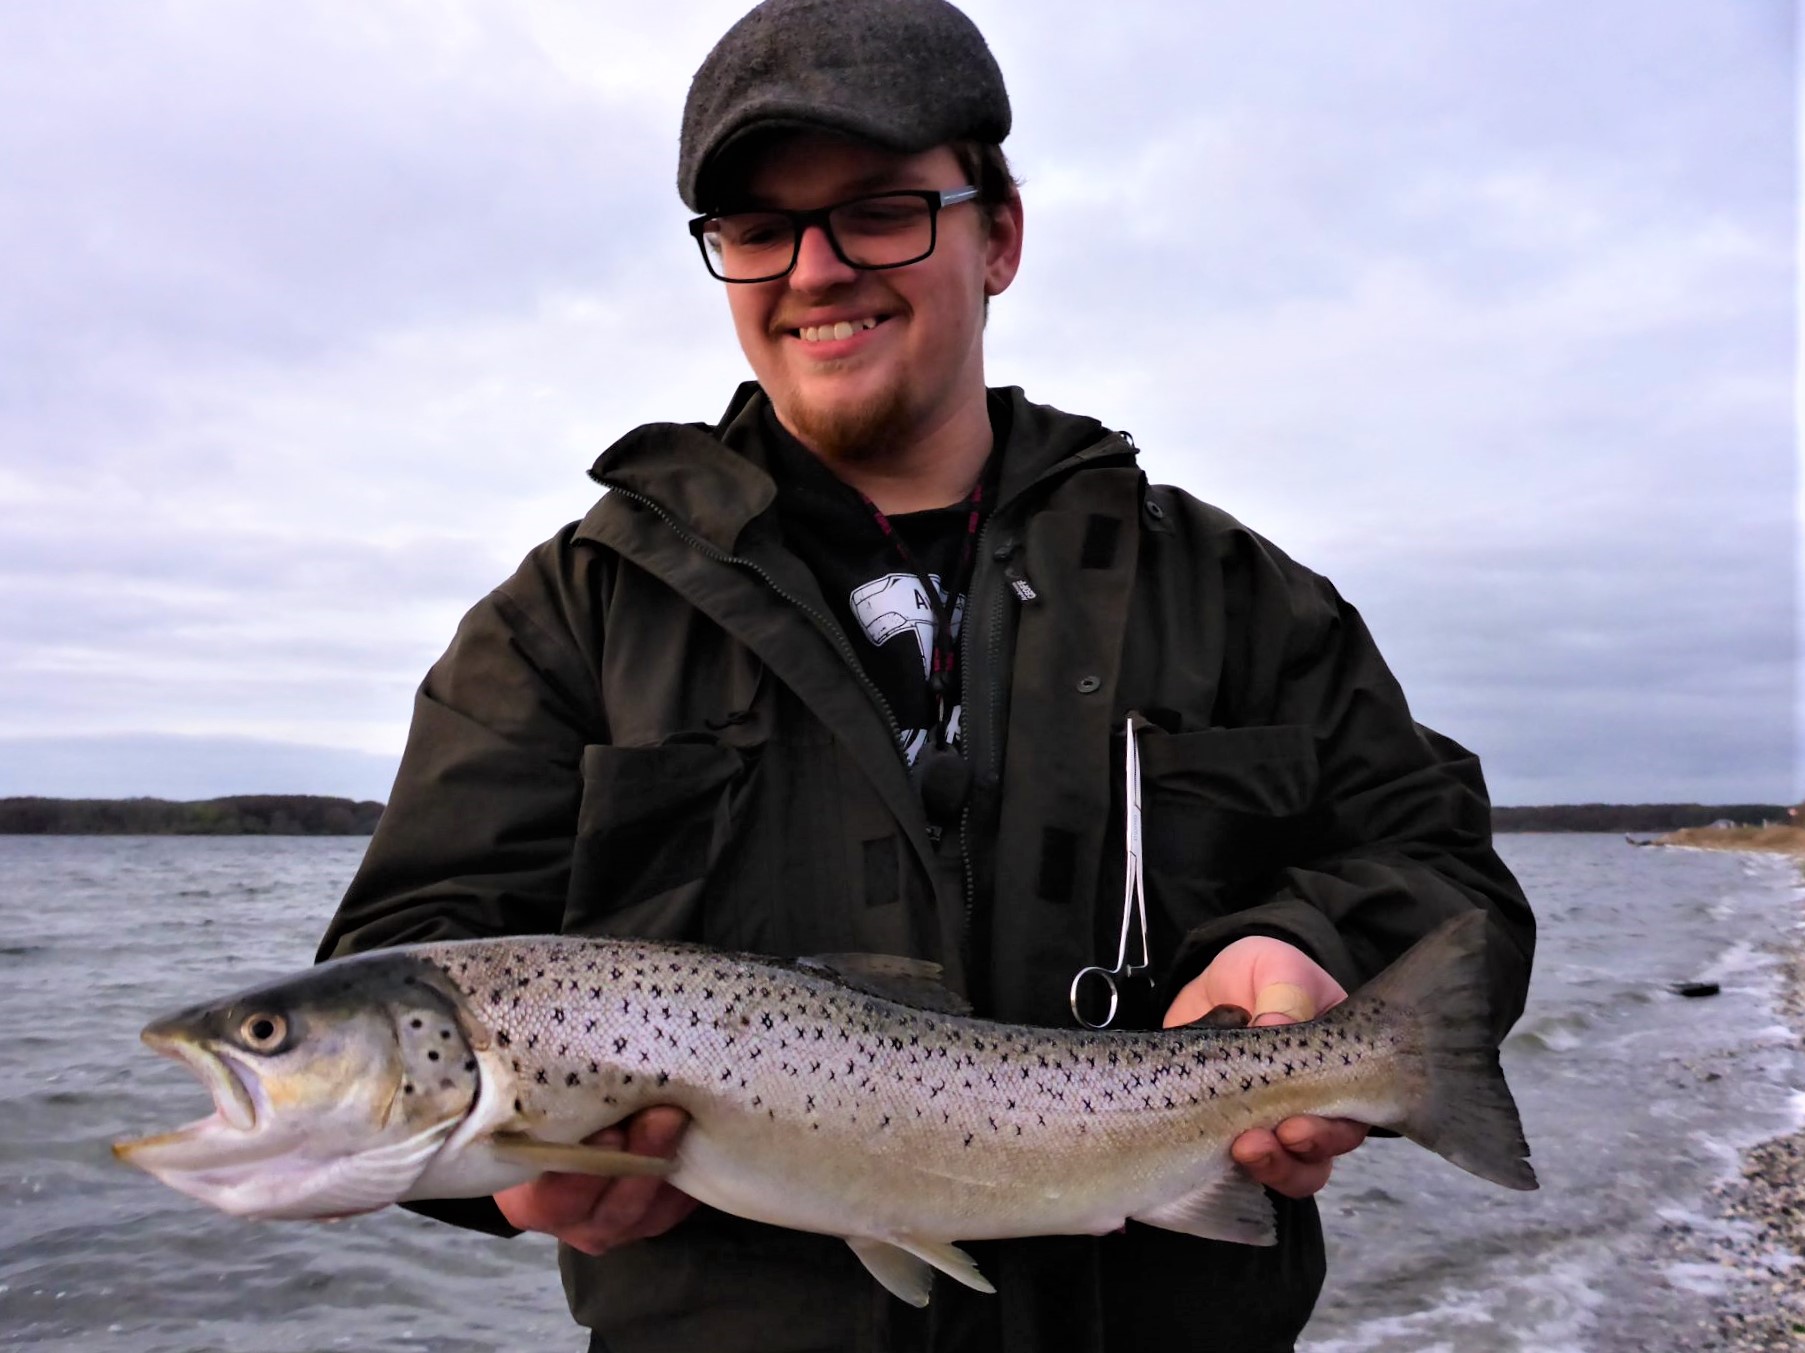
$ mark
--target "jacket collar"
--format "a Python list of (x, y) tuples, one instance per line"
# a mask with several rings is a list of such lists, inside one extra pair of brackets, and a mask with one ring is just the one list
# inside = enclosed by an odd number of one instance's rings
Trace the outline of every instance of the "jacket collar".
[[(778, 490), (752, 431), (769, 401), (755, 381), (740, 384), (718, 425), (654, 423), (635, 428), (601, 454), (588, 473), (599, 483), (652, 501), (673, 519), (723, 553), (733, 553), (746, 527), (773, 504)], [(1030, 402), (1018, 386), (992, 392), (1009, 400), (1010, 416), (997, 505), (1005, 506), (1052, 471), (1100, 458), (1132, 457), (1135, 447), (1125, 435), (1107, 431), (1099, 421)]]

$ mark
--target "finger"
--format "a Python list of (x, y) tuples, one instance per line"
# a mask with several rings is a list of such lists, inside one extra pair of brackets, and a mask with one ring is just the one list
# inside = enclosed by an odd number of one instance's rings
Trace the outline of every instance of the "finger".
[(567, 1228), (582, 1224), (591, 1216), (598, 1202), (613, 1181), (586, 1175), (546, 1173), (515, 1187), (497, 1192), (494, 1197), (508, 1223), (521, 1229), (556, 1234)]
[(1257, 1027), (1310, 1020), (1317, 1014), (1314, 998), (1303, 988), (1288, 981), (1265, 985), (1256, 993), (1253, 1024)]
[(699, 1205), (698, 1200), (665, 1182), (638, 1221), (633, 1225), (622, 1239), (643, 1239), (660, 1235), (669, 1230), (693, 1212)]
[(1296, 1198), (1308, 1197), (1318, 1191), (1327, 1183), (1331, 1170), (1329, 1162), (1312, 1162), (1299, 1160), (1283, 1148), (1274, 1134), (1263, 1130), (1252, 1130), (1240, 1135), (1231, 1147), (1231, 1155), (1256, 1182), (1286, 1196)]
[(656, 1177), (623, 1177), (607, 1181), (608, 1186), (597, 1199), (588, 1217), (588, 1224), (614, 1242), (621, 1240), (640, 1224), (660, 1191), (667, 1186), (663, 1179)]
[(1332, 1119), (1308, 1115), (1302, 1115), (1282, 1121), (1274, 1131), (1279, 1145), (1294, 1157), (1304, 1161), (1323, 1162), (1353, 1150), (1365, 1140), (1368, 1133), (1367, 1125), (1344, 1119)]
[(671, 1106), (653, 1106), (636, 1115), (627, 1122), (626, 1150), (635, 1154), (658, 1156), (669, 1159), (675, 1156), (682, 1136), (689, 1122), (689, 1115), (682, 1110)]

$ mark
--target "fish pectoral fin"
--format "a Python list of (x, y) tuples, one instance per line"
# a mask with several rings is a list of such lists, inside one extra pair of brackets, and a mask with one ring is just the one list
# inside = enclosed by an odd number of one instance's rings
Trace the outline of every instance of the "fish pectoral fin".
[(901, 1300), (918, 1307), (928, 1305), (933, 1270), (937, 1269), (964, 1285), (980, 1292), (994, 1294), (996, 1289), (983, 1275), (970, 1255), (949, 1242), (932, 1241), (909, 1236), (893, 1236), (888, 1238), (848, 1237), (847, 1243), (881, 1285)]
[(498, 1159), (542, 1171), (593, 1175), (604, 1177), (650, 1176), (663, 1177), (675, 1172), (676, 1162), (667, 1159), (586, 1145), (549, 1143), (513, 1133), (494, 1133), (491, 1138), (491, 1151)]
[(1133, 1214), (1132, 1219), (1147, 1225), (1209, 1239), (1256, 1245), (1276, 1244), (1276, 1220), (1272, 1203), (1260, 1185), (1238, 1168), (1230, 1167), (1226, 1172), (1174, 1201)]

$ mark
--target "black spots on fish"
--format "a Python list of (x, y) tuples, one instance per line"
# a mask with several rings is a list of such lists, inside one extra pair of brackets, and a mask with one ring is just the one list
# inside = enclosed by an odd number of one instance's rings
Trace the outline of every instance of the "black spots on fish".
[(513, 1109), (516, 1114), (522, 1113), (523, 1109), (522, 1100), (517, 1096), (513, 1102)]
[(892, 1121), (891, 1115), (885, 1113), (879, 1125), (880, 1130), (888, 1128)]
[(974, 1139), (974, 1134), (968, 1132), (963, 1139), (963, 1146), (967, 1148), (971, 1146)]
[(566, 1018), (565, 1011), (560, 1007), (554, 1007), (552, 1014), (554, 1021), (561, 1024), (565, 1022)]
[(440, 1060), (440, 1053), (436, 1050), (428, 1050), (427, 1057), (429, 1061), (436, 1061)]
[(762, 1096), (755, 1094), (752, 1099), (751, 1103), (754, 1108), (762, 1106)]
[(477, 1064), (475, 1057), (471, 1057), (466, 1059), (463, 1064), (463, 1070), (467, 1072), (472, 1072), (476, 1070)]
[(510, 1047), (512, 1042), (511, 1035), (508, 1030), (504, 1029), (497, 1032), (497, 1042), (500, 1047)]
[(538, 1084), (550, 1084), (545, 1069), (541, 1068), (536, 1073), (535, 1079)]
[(574, 1071), (566, 1074), (565, 1083), (566, 1087), (574, 1087), (580, 1084), (580, 1075)]
[(631, 1085), (634, 1079), (632, 1073), (624, 1073), (622, 1077), (622, 1085)]

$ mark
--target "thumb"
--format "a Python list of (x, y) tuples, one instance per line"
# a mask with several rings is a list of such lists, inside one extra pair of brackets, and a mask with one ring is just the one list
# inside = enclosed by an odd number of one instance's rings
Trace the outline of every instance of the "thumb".
[(1266, 1026), (1308, 1021), (1317, 1013), (1313, 996), (1303, 988), (1290, 982), (1276, 982), (1262, 987), (1256, 994), (1252, 1026)]

